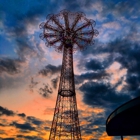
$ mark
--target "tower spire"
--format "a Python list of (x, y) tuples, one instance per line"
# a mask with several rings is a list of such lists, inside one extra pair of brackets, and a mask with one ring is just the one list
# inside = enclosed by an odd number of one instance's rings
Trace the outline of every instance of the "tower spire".
[(92, 42), (93, 36), (97, 36), (98, 35), (98, 31), (94, 29), (93, 30), (93, 25), (95, 22), (86, 18), (83, 13), (71, 13), (66, 10), (62, 10), (59, 14), (54, 15), (50, 15), (48, 20), (44, 23), (40, 23), (40, 28), (43, 28), (43, 32), (40, 36), (41, 38), (46, 40), (46, 43), (47, 47), (52, 46), (56, 49), (56, 51), (62, 52), (63, 50), (63, 56), (61, 72), (59, 87), (58, 92), (54, 114), (51, 128), (50, 133), (49, 140), (82, 140), (81, 137), (80, 125), (79, 122), (77, 106), (75, 88), (74, 76), (73, 65), (73, 52), (77, 50), (82, 50)]

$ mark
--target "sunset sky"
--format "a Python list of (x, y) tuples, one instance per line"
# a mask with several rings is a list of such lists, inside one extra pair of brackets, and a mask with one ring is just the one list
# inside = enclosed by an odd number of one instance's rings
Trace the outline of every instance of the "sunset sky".
[[(111, 137), (107, 136), (105, 123), (107, 118), (110, 114), (115, 109), (124, 103), (134, 98), (139, 96), (140, 92), (140, 7), (140, 0), (0, 0), (0, 140), (48, 140), (57, 95), (62, 59), (62, 53), (58, 53), (52, 48), (47, 48), (44, 41), (39, 38), (39, 36), (42, 31), (39, 27), (40, 22), (46, 21), (46, 16), (51, 13), (55, 14), (64, 9), (74, 12), (80, 11), (85, 13), (87, 18), (95, 20), (96, 24), (95, 29), (99, 30), (99, 35), (94, 39), (95, 41), (94, 45), (88, 46), (87, 49), (81, 52), (79, 51), (74, 54), (74, 63), (75, 83), (79, 116), (82, 138), (84, 140), (120, 140), (120, 137)], [(131, 137), (127, 136), (124, 140), (139, 140), (140, 136)]]

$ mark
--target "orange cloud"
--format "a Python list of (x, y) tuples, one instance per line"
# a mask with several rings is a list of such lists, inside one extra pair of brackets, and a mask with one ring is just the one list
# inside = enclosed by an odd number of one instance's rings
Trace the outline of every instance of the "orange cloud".
[(102, 132), (104, 133), (100, 136), (99, 140), (113, 140), (113, 137), (112, 136), (108, 136), (106, 132)]

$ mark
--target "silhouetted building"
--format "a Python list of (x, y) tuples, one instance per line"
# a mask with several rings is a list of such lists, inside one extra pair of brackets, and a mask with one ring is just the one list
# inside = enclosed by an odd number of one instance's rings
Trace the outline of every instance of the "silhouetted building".
[[(140, 107), (140, 97), (138, 97), (134, 99), (129, 101), (126, 103), (117, 108), (117, 109), (110, 114), (106, 122), (106, 130), (108, 135), (111, 136), (125, 136), (140, 135), (140, 111), (139, 113)], [(123, 140), (123, 137), (122, 138)]]

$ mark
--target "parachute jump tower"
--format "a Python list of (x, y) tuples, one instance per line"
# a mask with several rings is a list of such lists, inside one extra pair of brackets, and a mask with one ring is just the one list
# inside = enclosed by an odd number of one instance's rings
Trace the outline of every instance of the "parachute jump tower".
[(63, 52), (63, 55), (61, 73), (59, 87), (58, 92), (54, 114), (51, 128), (50, 133), (49, 140), (82, 140), (81, 135), (80, 126), (79, 122), (77, 106), (75, 88), (74, 76), (73, 65), (73, 53), (78, 50), (82, 50), (89, 46), (89, 45), (93, 44), (93, 40), (92, 42), (93, 37), (98, 35), (98, 31), (93, 28), (95, 25), (95, 21), (87, 19), (83, 13), (81, 12), (74, 13), (66, 10), (64, 10), (59, 13), (54, 15), (55, 14), (49, 15), (47, 17), (47, 21), (40, 24), (40, 28), (43, 29), (43, 33), (40, 34), (40, 38), (46, 41), (46, 43), (45, 43), (47, 47), (54, 47), (56, 51), (61, 52)]

